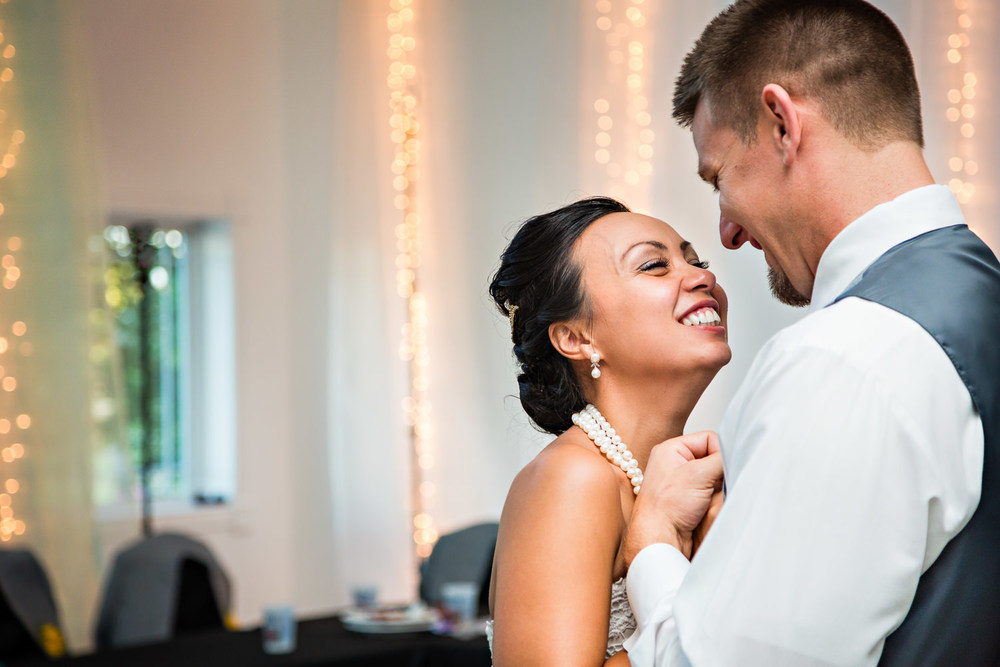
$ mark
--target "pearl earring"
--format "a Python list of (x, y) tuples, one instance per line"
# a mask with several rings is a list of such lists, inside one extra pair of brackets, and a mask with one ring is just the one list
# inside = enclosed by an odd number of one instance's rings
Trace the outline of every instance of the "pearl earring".
[(590, 358), (592, 370), (591, 371), (591, 375), (595, 380), (601, 376), (601, 371), (599, 365), (601, 359), (599, 354), (595, 352), (596, 353), (592, 353)]

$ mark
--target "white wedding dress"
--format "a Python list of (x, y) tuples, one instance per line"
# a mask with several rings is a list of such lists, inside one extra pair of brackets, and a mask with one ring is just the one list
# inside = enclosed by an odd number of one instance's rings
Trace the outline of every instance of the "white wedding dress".
[[(625, 579), (624, 577), (612, 583), (611, 593), (610, 617), (608, 639), (606, 653), (606, 659), (611, 657), (622, 650), (624, 641), (632, 634), (636, 627), (636, 623), (629, 604), (626, 589)], [(492, 654), (493, 632), (493, 621), (489, 620), (486, 626), (486, 632), (491, 652)]]

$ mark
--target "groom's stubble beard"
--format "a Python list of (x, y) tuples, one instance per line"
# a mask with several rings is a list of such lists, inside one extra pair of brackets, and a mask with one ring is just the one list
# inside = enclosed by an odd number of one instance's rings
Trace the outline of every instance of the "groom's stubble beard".
[(808, 306), (811, 302), (811, 298), (800, 294), (794, 287), (788, 278), (787, 275), (773, 267), (768, 266), (768, 278), (769, 286), (773, 296), (780, 302), (793, 307), (803, 307)]

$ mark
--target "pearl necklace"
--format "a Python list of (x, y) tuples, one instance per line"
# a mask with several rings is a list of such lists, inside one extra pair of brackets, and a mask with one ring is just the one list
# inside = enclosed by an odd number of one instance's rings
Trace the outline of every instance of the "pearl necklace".
[(619, 467), (628, 477), (633, 487), (634, 494), (638, 494), (643, 480), (643, 475), (638, 463), (621, 438), (595, 406), (587, 404), (584, 410), (573, 414), (571, 418), (573, 423), (585, 431), (589, 439), (594, 442), (611, 463)]

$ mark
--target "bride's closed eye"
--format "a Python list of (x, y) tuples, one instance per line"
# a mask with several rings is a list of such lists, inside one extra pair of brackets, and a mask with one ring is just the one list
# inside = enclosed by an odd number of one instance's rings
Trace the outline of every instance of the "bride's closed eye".
[(669, 260), (662, 258), (658, 258), (644, 263), (639, 267), (639, 271), (644, 272), (649, 272), (657, 270), (668, 270), (670, 266)]

